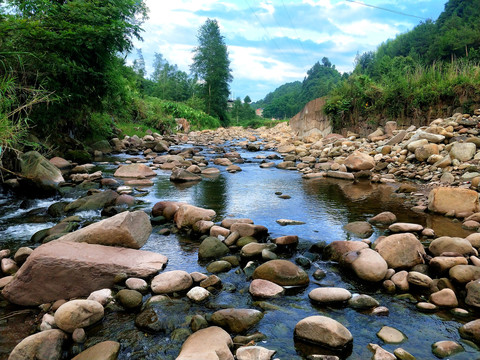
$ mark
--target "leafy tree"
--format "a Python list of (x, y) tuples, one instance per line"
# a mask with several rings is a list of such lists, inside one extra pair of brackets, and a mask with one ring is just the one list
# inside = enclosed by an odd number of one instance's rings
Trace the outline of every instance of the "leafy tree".
[(177, 101), (186, 101), (193, 95), (195, 88), (195, 78), (189, 76), (185, 72), (178, 70), (177, 65), (172, 65), (159, 53), (155, 53), (155, 57), (153, 65), (154, 70), (151, 79), (154, 83), (152, 88), (149, 93), (149, 95), (157, 97), (161, 99)]
[(146, 70), (145, 63), (142, 51), (141, 49), (137, 49), (137, 59), (134, 60), (133, 64), (133, 68), (134, 70), (139, 76), (144, 77), (146, 76)]
[(246, 104), (250, 104), (252, 102), (250, 97), (247, 95), (246, 96), (244, 99), (244, 103)]
[(207, 19), (205, 23), (199, 28), (198, 37), (199, 46), (194, 49), (193, 63), (191, 67), (192, 72), (195, 73), (202, 82), (200, 87), (199, 96), (205, 100), (207, 114), (217, 116), (223, 125), (228, 125), (227, 108), (227, 102), (229, 94), (229, 84), (233, 78), (231, 74), (230, 63), (226, 44), (223, 37), (220, 33), (219, 25), (216, 20)]
[[(124, 85), (118, 71), (117, 54), (131, 51), (133, 38), (140, 39), (141, 25), (146, 18), (147, 8), (142, 0), (69, 0), (50, 1), (44, 0), (8, 0), (7, 3), (13, 7), (13, 11), (3, 15), (0, 25), (0, 39), (2, 51), (22, 54), (22, 61), (13, 71), (25, 86), (40, 82), (46, 90), (55, 93), (57, 101), (46, 106), (40, 105), (31, 116), (36, 123), (38, 129), (47, 133), (57, 129), (75, 135), (84, 136), (91, 131), (88, 113), (105, 110), (105, 100), (117, 93)], [(12, 59), (7, 57), (5, 61), (13, 64)]]

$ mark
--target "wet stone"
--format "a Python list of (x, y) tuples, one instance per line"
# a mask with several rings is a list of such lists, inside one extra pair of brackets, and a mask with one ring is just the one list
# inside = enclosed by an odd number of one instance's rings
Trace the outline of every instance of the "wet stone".
[(377, 300), (370, 296), (365, 294), (360, 294), (362, 295), (355, 295), (348, 301), (348, 305), (353, 308), (357, 310), (364, 310), (373, 308), (379, 306), (379, 302)]
[(313, 289), (308, 295), (311, 300), (316, 303), (323, 304), (336, 303), (340, 303), (348, 301), (353, 295), (347, 290), (343, 288), (327, 287), (322, 288)]
[(377, 334), (378, 337), (386, 343), (391, 344), (397, 344), (402, 342), (406, 340), (406, 338), (404, 334), (398, 330), (394, 328), (388, 326), (384, 326)]
[(432, 350), (433, 354), (442, 359), (464, 351), (464, 350), (463, 346), (462, 346), (456, 342), (452, 341), (441, 341), (434, 343), (432, 346)]

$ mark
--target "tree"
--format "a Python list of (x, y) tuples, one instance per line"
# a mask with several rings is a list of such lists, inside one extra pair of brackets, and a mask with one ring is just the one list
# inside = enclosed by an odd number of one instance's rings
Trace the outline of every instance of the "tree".
[(228, 55), (227, 47), (224, 41), (224, 37), (220, 33), (219, 26), (216, 20), (207, 19), (205, 23), (200, 28), (197, 36), (199, 44), (194, 50), (193, 63), (191, 67), (192, 72), (197, 75), (201, 84), (199, 96), (205, 100), (207, 114), (218, 117), (223, 125), (228, 125), (227, 108), (227, 102), (229, 94), (229, 83), (233, 80), (230, 67), (230, 61)]
[(194, 89), (194, 79), (188, 76), (185, 72), (178, 70), (177, 65), (172, 65), (159, 53), (155, 53), (155, 57), (153, 65), (154, 70), (151, 79), (154, 82), (154, 86), (150, 95), (166, 100), (181, 101), (186, 101), (193, 95)]
[(133, 68), (134, 70), (139, 76), (144, 77), (145, 77), (146, 73), (145, 63), (142, 51), (141, 49), (137, 49), (137, 56), (138, 58), (134, 60), (133, 64)]
[(246, 96), (244, 99), (244, 103), (246, 104), (250, 104), (252, 102), (250, 97), (247, 95)]
[[(46, 90), (54, 93), (57, 100), (31, 114), (31, 118), (36, 122), (37, 128), (49, 134), (58, 130), (81, 136), (90, 133), (89, 113), (105, 111), (107, 97), (116, 96), (123, 85), (122, 76), (119, 72), (117, 54), (130, 52), (133, 47), (133, 39), (140, 39), (141, 25), (146, 18), (146, 6), (142, 0), (111, 0), (107, 1), (95, 0), (59, 0), (55, 1), (41, 0), (10, 0), (6, 2), (13, 7), (13, 12), (4, 15), (0, 25), (0, 46), (5, 53), (20, 54), (22, 61), (13, 71), (26, 87), (41, 83)], [(6, 62), (13, 64), (15, 60), (6, 58)]]

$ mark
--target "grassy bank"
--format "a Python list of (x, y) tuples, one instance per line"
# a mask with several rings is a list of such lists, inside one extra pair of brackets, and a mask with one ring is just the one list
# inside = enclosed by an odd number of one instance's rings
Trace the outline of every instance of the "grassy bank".
[(364, 121), (373, 126), (380, 124), (384, 121), (393, 119), (422, 124), (437, 117), (445, 116), (455, 110), (460, 110), (467, 113), (471, 112), (480, 105), (480, 65), (476, 63), (460, 60), (450, 63), (439, 63), (428, 66), (410, 63), (407, 58), (394, 58), (382, 74), (375, 79), (366, 74), (353, 74), (334, 89), (328, 99), (325, 109), (325, 113), (330, 116), (336, 131), (346, 127), (353, 127)]

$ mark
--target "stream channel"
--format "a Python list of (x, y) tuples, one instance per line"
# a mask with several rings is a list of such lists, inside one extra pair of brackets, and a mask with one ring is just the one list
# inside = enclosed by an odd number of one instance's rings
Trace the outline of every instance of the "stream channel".
[[(225, 151), (238, 151), (245, 161), (241, 172), (230, 174), (222, 166), (220, 175), (203, 179), (200, 183), (178, 185), (169, 181), (170, 171), (156, 170), (153, 187), (146, 188), (148, 192), (134, 191), (140, 202), (134, 209), (142, 209), (149, 213), (156, 202), (163, 200), (180, 201), (215, 210), (218, 222), (227, 217), (250, 218), (257, 224), (267, 226), (271, 238), (286, 235), (298, 235), (301, 241), (295, 253), (279, 255), (294, 262), (298, 257), (307, 257), (312, 265), (305, 269), (310, 277), (310, 285), (305, 288), (289, 290), (281, 297), (258, 303), (248, 292), (250, 281), (238, 267), (219, 275), (223, 284), (223, 289), (214, 294), (205, 304), (194, 304), (185, 296), (174, 298), (166, 307), (167, 321), (172, 331), (168, 333), (149, 334), (136, 328), (134, 322), (136, 313), (127, 312), (116, 306), (106, 310), (103, 321), (87, 329), (87, 341), (81, 345), (69, 343), (63, 358), (68, 359), (82, 350), (103, 340), (115, 340), (121, 343), (120, 359), (175, 359), (188, 333), (190, 317), (196, 314), (206, 315), (227, 307), (260, 309), (264, 311), (264, 317), (248, 334), (258, 331), (267, 336), (259, 345), (277, 351), (276, 360), (305, 359), (309, 354), (320, 353), (317, 348), (295, 341), (293, 331), (297, 322), (306, 317), (314, 315), (325, 315), (337, 320), (349, 329), (353, 336), (353, 348), (340, 356), (350, 359), (369, 359), (372, 355), (367, 348), (368, 343), (376, 343), (391, 352), (400, 346), (418, 359), (436, 359), (431, 350), (432, 343), (443, 340), (457, 341), (465, 348), (464, 352), (454, 355), (452, 359), (480, 359), (480, 351), (472, 344), (461, 339), (457, 330), (461, 324), (474, 319), (476, 314), (466, 318), (456, 318), (447, 310), (429, 314), (418, 312), (415, 302), (426, 299), (420, 294), (402, 294), (392, 295), (384, 293), (380, 284), (366, 284), (359, 281), (353, 275), (342, 270), (335, 263), (322, 260), (321, 255), (308, 251), (312, 245), (321, 241), (329, 243), (335, 240), (361, 240), (343, 230), (343, 226), (352, 221), (364, 221), (383, 211), (390, 211), (397, 215), (398, 221), (413, 222), (433, 228), (437, 236), (467, 236), (460, 223), (448, 218), (410, 211), (412, 203), (402, 195), (394, 192), (396, 185), (376, 184), (328, 179), (304, 180), (299, 172), (273, 168), (261, 169), (259, 155), (266, 156), (275, 153), (270, 151), (248, 152), (233, 142), (225, 144)], [(51, 218), (46, 211), (49, 205), (59, 201), (72, 201), (87, 192), (76, 187), (59, 197), (36, 200), (27, 200), (4, 194), (0, 194), (0, 249), (11, 249), (13, 254), (21, 246), (37, 247), (29, 240), (35, 232), (55, 225), (60, 219)], [(201, 240), (178, 233), (166, 236), (156, 233), (165, 225), (155, 226), (147, 244), (141, 249), (161, 253), (169, 258), (165, 271), (172, 270), (199, 271), (207, 274), (206, 265), (198, 262), (197, 250)], [(344, 287), (352, 293), (367, 293), (389, 309), (389, 316), (375, 316), (346, 307), (316, 306), (309, 301), (307, 293), (319, 286)], [(40, 310), (14, 307), (0, 300), (0, 359), (6, 359), (17, 342), (35, 331), (35, 319), (42, 316)], [(375, 335), (385, 324), (403, 332), (409, 338), (401, 344), (385, 344)], [(103, 170), (103, 177), (111, 177), (117, 166), (114, 161), (125, 161), (130, 155), (118, 154), (105, 159), (94, 170)], [(100, 210), (75, 214), (81, 217), (84, 225), (101, 219)], [(305, 225), (283, 226), (276, 223), (277, 219), (289, 219), (303, 221)], [(222, 155), (203, 145), (201, 153), (210, 160)], [(327, 276), (318, 282), (311, 276), (316, 269), (323, 269)], [(385, 229), (375, 228), (371, 241), (384, 234)], [(289, 199), (281, 199), (276, 192), (290, 195)], [(147, 293), (144, 297), (144, 302), (152, 295)]]

